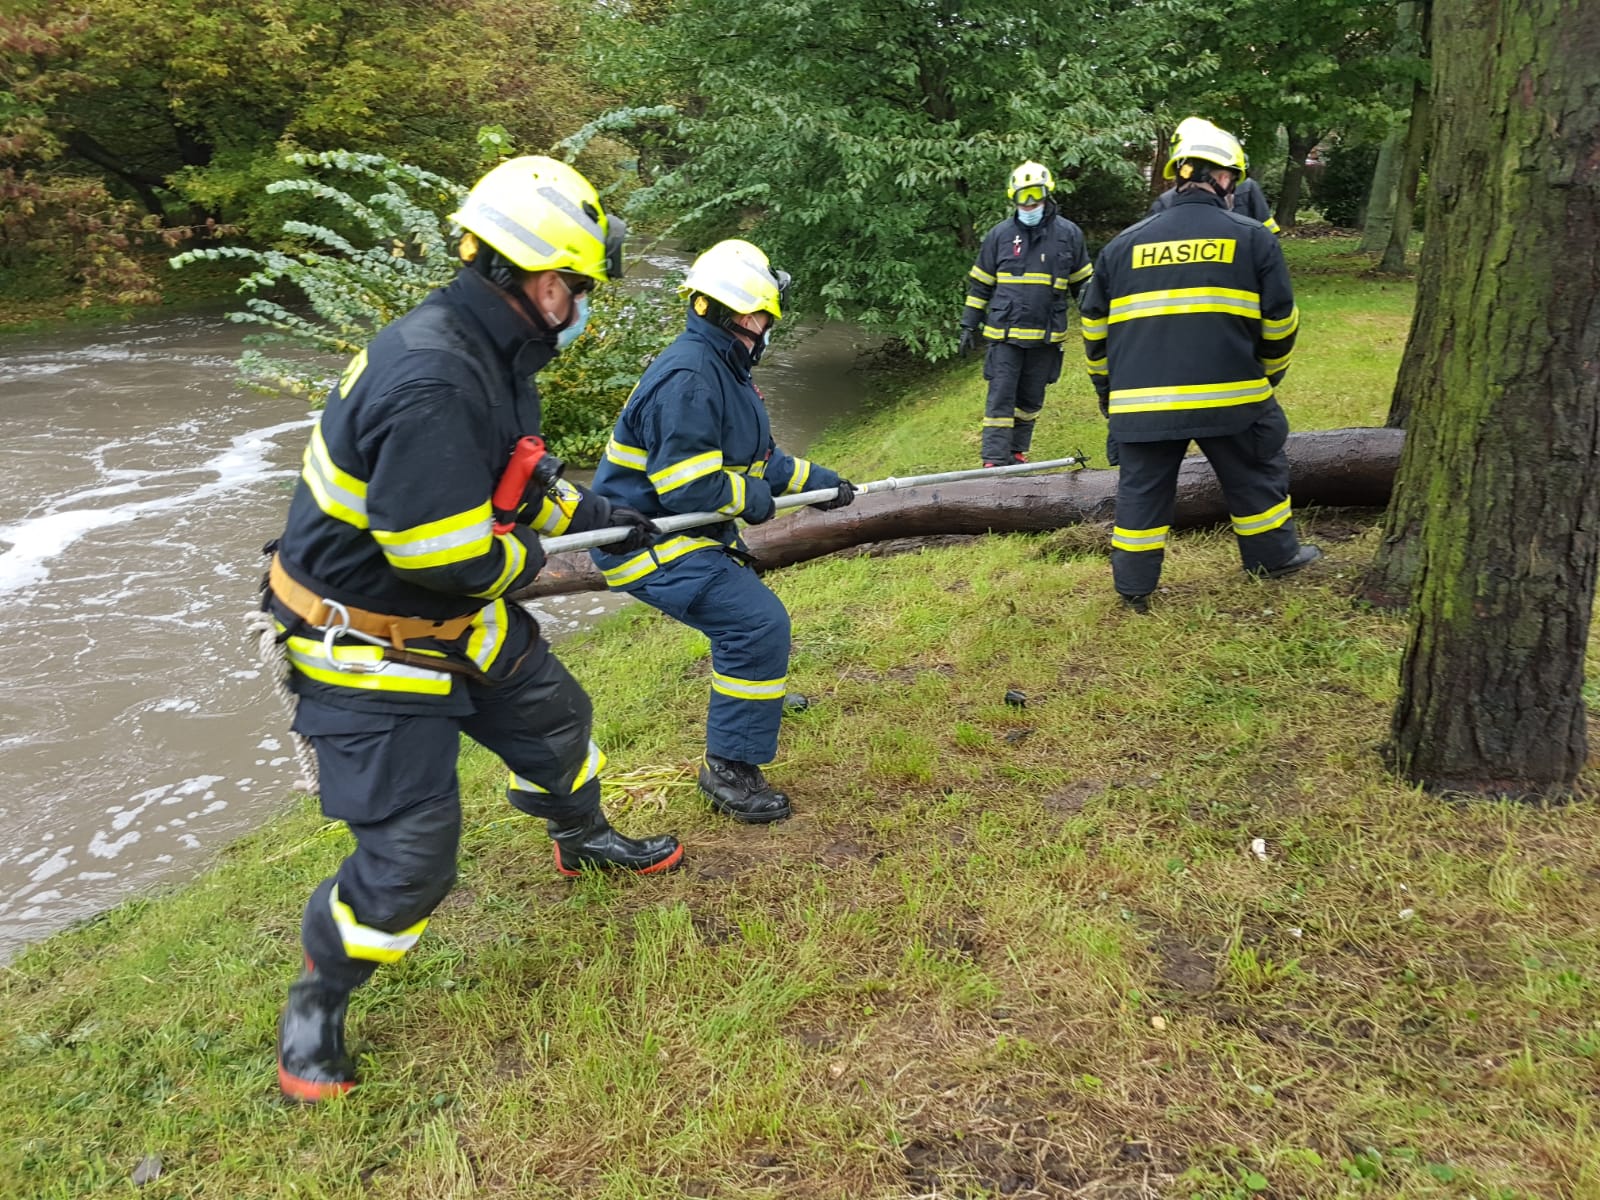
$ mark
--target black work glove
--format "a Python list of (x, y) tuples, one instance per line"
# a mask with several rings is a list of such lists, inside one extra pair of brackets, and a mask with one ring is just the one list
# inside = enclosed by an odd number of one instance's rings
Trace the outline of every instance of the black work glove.
[(775, 513), (775, 504), (770, 487), (763, 479), (745, 476), (746, 494), (744, 509), (740, 515), (749, 525), (761, 524), (771, 519)]
[(809, 506), (814, 509), (825, 512), (847, 507), (853, 502), (855, 491), (854, 485), (848, 480), (840, 478), (836, 496), (832, 499), (816, 503)]
[(1098, 395), (1098, 404), (1101, 414), (1104, 418), (1109, 419), (1109, 393), (1102, 393)]
[(628, 536), (605, 547), (608, 552), (631, 554), (646, 550), (661, 532), (658, 526), (641, 512), (630, 507), (613, 504), (610, 513), (609, 524), (615, 526), (628, 526), (631, 531)]
[(519, 538), (527, 553), (527, 565), (524, 570), (531, 570), (532, 574), (528, 575), (528, 582), (532, 581), (547, 563), (547, 556), (544, 551), (540, 538), (530, 529), (523, 527), (523, 532), (529, 536)]
[(962, 358), (967, 358), (976, 348), (977, 341), (975, 331), (970, 328), (963, 327), (960, 334), (959, 345), (959, 353)]

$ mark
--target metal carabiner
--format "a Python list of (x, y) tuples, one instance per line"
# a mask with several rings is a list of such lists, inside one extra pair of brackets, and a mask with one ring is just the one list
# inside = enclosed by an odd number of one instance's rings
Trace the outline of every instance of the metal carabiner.
[(351, 628), (348, 608), (338, 601), (323, 597), (320, 602), (338, 618), (338, 624), (328, 624), (324, 626), (323, 651), (324, 657), (334, 669), (344, 673), (359, 674), (373, 674), (383, 671), (389, 665), (385, 659), (372, 663), (339, 661), (335, 656), (333, 643), (339, 637), (348, 635), (380, 646), (385, 644)]

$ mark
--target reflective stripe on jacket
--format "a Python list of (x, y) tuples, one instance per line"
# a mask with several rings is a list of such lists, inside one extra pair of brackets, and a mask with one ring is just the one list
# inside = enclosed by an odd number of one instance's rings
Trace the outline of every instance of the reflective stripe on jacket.
[(985, 339), (1025, 346), (1063, 343), (1066, 337), (1069, 293), (1075, 300), (1093, 271), (1080, 227), (1060, 216), (1053, 201), (1046, 202), (1043, 218), (1036, 227), (1025, 226), (1013, 216), (993, 227), (986, 235), (976, 261), (968, 273), (966, 302), (961, 327), (980, 332)]
[(591, 552), (611, 588), (623, 589), (692, 552), (736, 546), (738, 535), (734, 519), (749, 511), (765, 513), (771, 496), (837, 486), (838, 474), (777, 448), (763, 400), (752, 379), (748, 352), (732, 334), (691, 312), (685, 329), (647, 368), (617, 420), (605, 457), (595, 475), (593, 490), (614, 503), (634, 508), (651, 517), (699, 511), (726, 513), (729, 521), (661, 537), (651, 549), (623, 557), (600, 550)]
[(1080, 306), (1088, 371), (1103, 403), (1109, 404), (1110, 432), (1118, 441), (1147, 441), (1228, 435), (1245, 429), (1275, 402), (1274, 390), (1289, 365), (1300, 321), (1280, 243), (1260, 223), (1224, 209), (1221, 200), (1206, 190), (1178, 194), (1170, 208), (1123, 231), (1102, 250)]

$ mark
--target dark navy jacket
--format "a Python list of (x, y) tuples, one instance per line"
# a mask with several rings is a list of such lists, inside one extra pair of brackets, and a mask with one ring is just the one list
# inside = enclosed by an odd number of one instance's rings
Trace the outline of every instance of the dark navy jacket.
[[(532, 581), (540, 566), (537, 533), (575, 532), (607, 524), (609, 505), (566, 484), (530, 504), (510, 533), (494, 533), (491, 496), (517, 440), (540, 429), (540, 401), (531, 376), (553, 357), (554, 343), (514, 310), (490, 283), (464, 270), (451, 283), (378, 333), (346, 368), (313, 429), (278, 550), (286, 572), (321, 596), (381, 613), (438, 620), (478, 614), (472, 630), (453, 643), (415, 642), (407, 648), (452, 655), (493, 674), (527, 653), (538, 635), (531, 618), (500, 598)], [(365, 711), (470, 712), (458, 676), (388, 662), (377, 668), (376, 648), (345, 638), (331, 663), (323, 652), (322, 639), (275, 604), (291, 635), (288, 645), (297, 690)]]
[(1080, 228), (1060, 215), (1054, 201), (1047, 201), (1040, 224), (1030, 227), (1022, 224), (1014, 215), (989, 229), (968, 277), (966, 302), (961, 327), (980, 332), (983, 338), (1023, 346), (1061, 345), (1066, 339), (1069, 291), (1075, 300), (1093, 271)]
[(1110, 434), (1120, 442), (1225, 436), (1242, 431), (1277, 405), (1273, 392), (1289, 366), (1300, 320), (1280, 243), (1260, 223), (1231, 211), (1210, 191), (1195, 190), (1176, 195), (1171, 207), (1124, 230), (1103, 249), (1080, 303), (1088, 371), (1110, 418)]
[[(1264, 193), (1255, 180), (1246, 177), (1237, 184), (1233, 197), (1232, 211), (1259, 221), (1275, 234), (1280, 234), (1281, 230), (1274, 218)], [(1177, 192), (1175, 186), (1155, 197), (1146, 215), (1152, 216), (1171, 207)]]
[(650, 550), (626, 557), (595, 550), (591, 554), (612, 588), (627, 589), (660, 568), (697, 551), (735, 546), (738, 536), (734, 518), (750, 514), (766, 519), (773, 495), (836, 487), (838, 474), (780, 450), (774, 442), (764, 402), (752, 379), (750, 358), (741, 340), (707, 320), (690, 312), (685, 329), (647, 368), (620, 415), (592, 487), (603, 497), (655, 517), (688, 512), (720, 512), (730, 520), (659, 538)]

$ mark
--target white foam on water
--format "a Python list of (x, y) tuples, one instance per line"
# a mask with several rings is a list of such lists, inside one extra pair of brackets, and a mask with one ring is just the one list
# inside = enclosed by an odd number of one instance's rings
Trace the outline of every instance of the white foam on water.
[[(71, 545), (95, 531), (125, 524), (153, 514), (193, 505), (267, 479), (293, 473), (268, 466), (267, 452), (279, 435), (308, 426), (310, 419), (299, 419), (240, 434), (204, 464), (178, 471), (141, 473), (141, 477), (116, 486), (95, 485), (52, 501), (49, 512), (0, 526), (0, 542), (11, 547), (0, 555), (0, 594), (37, 584), (49, 579), (48, 563), (64, 554)], [(101, 508), (71, 508), (83, 499), (124, 494), (159, 476), (211, 474), (211, 480), (178, 492)]]

